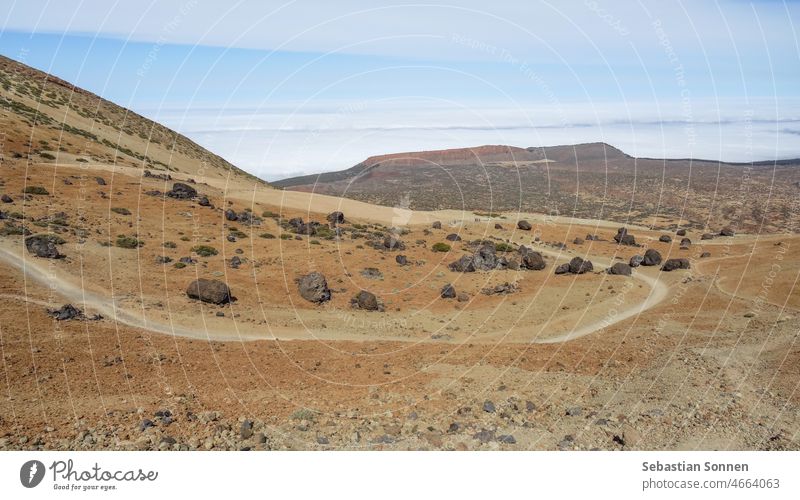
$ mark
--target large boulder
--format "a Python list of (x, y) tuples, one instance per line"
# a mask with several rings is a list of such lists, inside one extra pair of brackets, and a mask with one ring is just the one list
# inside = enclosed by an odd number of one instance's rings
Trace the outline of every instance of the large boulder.
[(518, 253), (519, 252), (521, 259), (521, 261), (518, 267), (530, 270), (543, 270), (546, 266), (545, 261), (540, 253), (524, 246), (519, 247)]
[(301, 296), (307, 301), (315, 303), (321, 303), (330, 300), (331, 296), (331, 292), (328, 286), (325, 276), (318, 272), (313, 272), (307, 275), (302, 276), (296, 280), (298, 286), (298, 290)]
[(187, 294), (190, 298), (213, 304), (224, 304), (230, 302), (232, 298), (229, 287), (223, 282), (219, 280), (207, 279), (201, 278), (190, 283), (186, 291)]
[(642, 266), (655, 266), (661, 264), (662, 260), (662, 257), (660, 253), (654, 249), (648, 249), (645, 253), (642, 262)]
[(38, 257), (44, 258), (57, 259), (65, 257), (58, 250), (53, 237), (49, 235), (36, 235), (25, 238), (25, 245), (27, 250)]
[(231, 221), (235, 221), (238, 219), (238, 215), (233, 209), (227, 208), (224, 213), (226, 220)]
[(532, 229), (532, 225), (526, 220), (519, 220), (517, 224), (517, 228), (521, 230), (529, 231)]
[(615, 275), (630, 276), (632, 272), (631, 266), (622, 262), (615, 262), (611, 267), (607, 269), (607, 273), (611, 275)]
[(446, 284), (442, 289), (440, 293), (441, 298), (448, 299), (452, 298), (456, 298), (457, 294), (455, 289), (452, 284)]
[(591, 261), (576, 256), (570, 261), (569, 265), (569, 269), (570, 273), (575, 274), (582, 274), (593, 271), (593, 265)]
[(675, 270), (682, 269), (690, 269), (690, 263), (688, 259), (684, 258), (674, 258), (672, 259), (668, 259), (664, 264), (660, 270), (668, 272)]
[(77, 319), (85, 319), (83, 312), (79, 309), (70, 304), (67, 304), (58, 309), (52, 310), (48, 310), (48, 314), (58, 321), (70, 320)]
[(495, 269), (500, 263), (499, 259), (497, 258), (495, 246), (491, 243), (483, 243), (476, 251), (473, 255), (473, 264), (476, 270), (481, 271), (487, 271)]
[(637, 267), (643, 263), (644, 257), (641, 255), (635, 255), (630, 258), (629, 262), (629, 266), (633, 268)]
[(559, 275), (562, 274), (566, 274), (570, 273), (570, 264), (568, 263), (565, 263), (558, 265), (555, 270), (555, 274)]
[(618, 244), (630, 246), (636, 246), (636, 242), (634, 236), (628, 233), (627, 229), (623, 227), (624, 228), (619, 228), (617, 233), (614, 237), (614, 239)]
[(335, 211), (330, 213), (326, 218), (330, 225), (334, 227), (345, 222), (344, 214), (340, 211)]
[(683, 247), (689, 247), (692, 243), (691, 239), (687, 238), (682, 238), (680, 242), (680, 246)]
[(372, 293), (365, 290), (361, 290), (351, 301), (351, 305), (355, 308), (363, 310), (372, 311), (376, 311), (380, 310), (380, 305), (378, 301), (376, 296)]
[(178, 199), (191, 199), (197, 196), (197, 190), (187, 184), (179, 182), (175, 182), (172, 189), (165, 194), (170, 197)]
[(453, 262), (448, 265), (449, 269), (454, 272), (474, 272), (475, 270), (473, 259), (472, 255), (464, 255), (457, 260)]

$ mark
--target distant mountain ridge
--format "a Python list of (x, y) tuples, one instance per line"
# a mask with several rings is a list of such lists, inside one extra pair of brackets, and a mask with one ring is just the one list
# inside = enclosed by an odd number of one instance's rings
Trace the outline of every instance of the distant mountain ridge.
[(345, 170), (283, 179), (272, 183), (274, 187), (344, 197), (377, 204), (424, 210), (447, 209), (464, 209), (483, 212), (524, 211), (646, 223), (667, 218), (682, 219), (697, 227), (704, 227), (712, 219), (737, 222), (743, 227), (760, 228), (765, 215), (773, 215), (766, 219), (766, 230), (776, 231), (789, 222), (789, 204), (800, 181), (800, 160), (784, 160), (747, 163), (730, 163), (698, 159), (669, 159), (635, 158), (608, 144), (596, 143), (525, 148), (500, 145), (487, 145), (471, 148), (396, 153), (373, 156)]

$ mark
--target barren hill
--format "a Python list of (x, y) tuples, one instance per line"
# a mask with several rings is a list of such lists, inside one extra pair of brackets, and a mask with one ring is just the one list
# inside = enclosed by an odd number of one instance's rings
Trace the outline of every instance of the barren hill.
[(231, 175), (258, 180), (254, 177), (174, 131), (63, 80), (0, 55), (0, 116), (3, 126), (4, 142), (2, 151), (4, 159), (20, 159), (32, 162), (50, 162), (65, 164), (103, 163), (151, 170), (155, 174), (177, 172), (200, 178), (225, 178)]
[(565, 146), (520, 148), (509, 146), (483, 146), (474, 148), (392, 154), (372, 157), (346, 170), (286, 179), (273, 183), (275, 187), (345, 197), (378, 204), (423, 210), (460, 209), (488, 212), (517, 211), (564, 215), (585, 218), (599, 218), (658, 226), (668, 219), (678, 219), (695, 228), (701, 229), (724, 223), (749, 231), (769, 232), (798, 231), (797, 223), (792, 227), (791, 204), (800, 187), (800, 160), (748, 163), (725, 163), (707, 160), (634, 158), (608, 144), (591, 143)]

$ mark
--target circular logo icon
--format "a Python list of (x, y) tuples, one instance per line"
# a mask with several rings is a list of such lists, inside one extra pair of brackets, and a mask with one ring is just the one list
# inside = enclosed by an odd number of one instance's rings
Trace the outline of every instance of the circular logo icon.
[(31, 460), (24, 463), (20, 470), (20, 480), (23, 486), (27, 488), (33, 488), (39, 485), (43, 479), (45, 474), (45, 467), (43, 463), (37, 460)]

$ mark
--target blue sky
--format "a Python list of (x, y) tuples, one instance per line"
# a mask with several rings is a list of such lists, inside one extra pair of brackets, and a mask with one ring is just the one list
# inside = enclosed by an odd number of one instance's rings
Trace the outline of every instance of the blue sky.
[[(267, 178), (346, 167), (368, 155), (395, 151), (506, 142), (522, 146), (604, 139), (646, 156), (698, 156), (742, 160), (800, 156), (800, 54), (797, 37), (798, 3), (777, 1), (637, 2), (582, 0), (571, 2), (369, 2), (365, 0), (219, 3), (194, 1), (106, 2), (52, 2), (31, 0), (15, 2), (4, 1), (0, 53), (61, 77), (181, 131), (239, 165)], [(742, 150), (743, 133), (751, 145)]]

